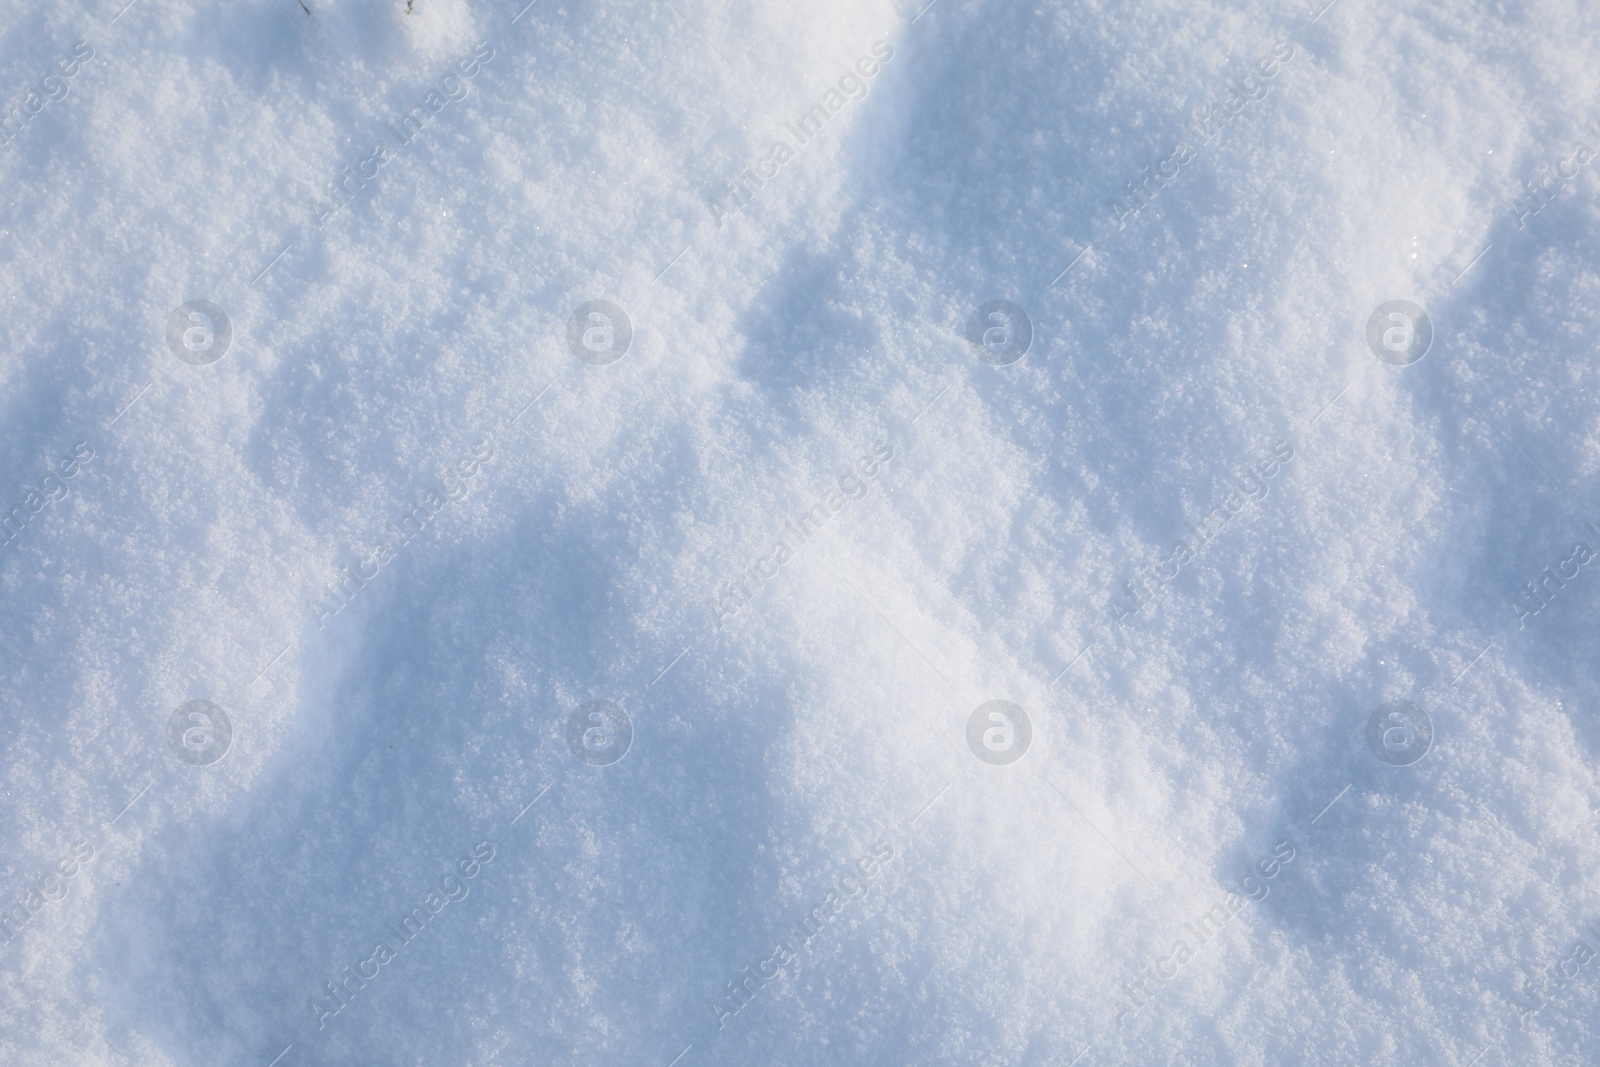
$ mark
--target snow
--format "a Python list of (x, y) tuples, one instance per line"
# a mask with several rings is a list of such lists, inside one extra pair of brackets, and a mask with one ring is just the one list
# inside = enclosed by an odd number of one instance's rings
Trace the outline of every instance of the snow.
[(972, 4), (429, 0), (281, 0), (12, 5), (0, 14), (0, 518), (0, 1064), (429, 1064), (1585, 1064), (1600, 998), (1597, 625), (1600, 621), (1600, 210), (1599, 18), (1576, 2)]

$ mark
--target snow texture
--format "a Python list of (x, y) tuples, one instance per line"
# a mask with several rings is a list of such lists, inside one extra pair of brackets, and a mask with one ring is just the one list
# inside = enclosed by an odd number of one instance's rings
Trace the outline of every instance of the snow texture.
[(1600, 11), (1577, 0), (1149, 0), (818, 0), (414, 0), (44, 0), (0, 9), (0, 1065), (633, 1065), (1594, 1064), (1600, 1034), (1600, 244)]

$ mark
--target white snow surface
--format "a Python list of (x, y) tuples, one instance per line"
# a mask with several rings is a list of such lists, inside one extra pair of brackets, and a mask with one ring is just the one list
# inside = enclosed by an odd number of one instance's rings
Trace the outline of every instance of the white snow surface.
[[(44, 0), (0, 9), (0, 320), (0, 506), (12, 519), (0, 565), (0, 1064), (240, 1065), (1593, 1064), (1600, 1033), (1599, 568), (1581, 560), (1600, 549), (1600, 157), (1600, 10), (1575, 0), (980, 2), (604, 0), (306, 0)], [(969, 316), (995, 298), (1025, 309), (1034, 339), (1019, 362), (992, 366), (963, 338)], [(991, 766), (968, 749), (968, 716), (994, 698), (1017, 703), (1033, 726), (1022, 760)], [(588, 700), (617, 703), (633, 726), (624, 758), (591, 766), (568, 749), (567, 720)], [(1390, 299), (1425, 307), (1433, 343), (1408, 367), (1375, 357), (1367, 318)], [(1136, 213), (1110, 204), (1195, 137), (1185, 124), (1244, 85), (1251, 95)], [(632, 345), (608, 366), (574, 357), (567, 319), (591, 299), (625, 309)], [(1375, 758), (1368, 716), (1397, 699), (1427, 711), (1432, 746), (1409, 766)], [(205, 366), (175, 357), (167, 320), (192, 299), (224, 309), (232, 343)], [(223, 707), (233, 736), (216, 763), (181, 762), (167, 723), (191, 699)], [(747, 165), (777, 172), (732, 215), (730, 185)], [(804, 145), (787, 127), (820, 103), (831, 117)], [(787, 531), (820, 501), (828, 520), (802, 542)], [(430, 520), (408, 541), (393, 531), (419, 503)], [(404, 941), (394, 928), (419, 906), (427, 925)]]

